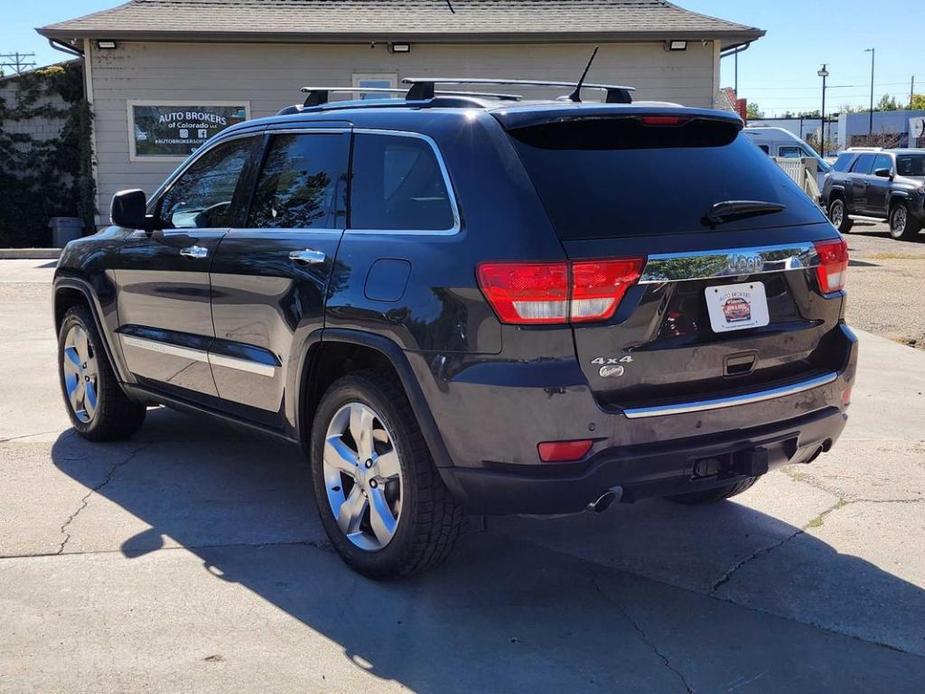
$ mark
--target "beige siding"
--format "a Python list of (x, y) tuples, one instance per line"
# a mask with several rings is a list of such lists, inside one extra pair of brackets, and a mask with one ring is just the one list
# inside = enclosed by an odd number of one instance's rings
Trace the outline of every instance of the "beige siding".
[[(309, 84), (351, 84), (353, 73), (395, 73), (399, 78), (432, 74), (562, 80), (576, 79), (592, 49), (587, 44), (447, 45), (414, 44), (410, 54), (390, 54), (385, 45), (209, 44), (140, 43), (120, 42), (118, 50), (91, 50), (95, 140), (98, 169), (99, 209), (105, 213), (113, 192), (126, 187), (140, 187), (150, 192), (177, 166), (176, 162), (129, 161), (127, 100), (186, 100), (207, 105), (210, 101), (250, 102), (252, 118), (266, 116), (299, 101), (299, 87)], [(715, 58), (713, 43), (691, 42), (687, 51), (668, 53), (661, 43), (602, 45), (589, 79), (637, 86), (636, 98), (674, 101), (693, 106), (709, 107), (713, 105)], [(554, 96), (558, 93), (539, 90), (531, 96)]]

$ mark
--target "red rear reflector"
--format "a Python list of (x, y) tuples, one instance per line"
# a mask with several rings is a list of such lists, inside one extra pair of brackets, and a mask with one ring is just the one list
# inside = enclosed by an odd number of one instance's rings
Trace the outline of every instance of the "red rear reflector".
[(545, 263), (481, 263), (477, 270), (479, 286), (502, 322), (512, 324), (559, 324), (607, 320), (613, 316), (628, 289), (639, 279), (644, 262), (643, 258), (613, 260)]
[(547, 442), (539, 443), (537, 447), (540, 459), (544, 462), (573, 462), (582, 459), (590, 450), (593, 444), (592, 440), (578, 440), (574, 441), (565, 441)]
[(852, 387), (848, 386), (842, 393), (842, 401), (844, 406), (846, 407), (850, 405), (852, 393)]
[(680, 126), (686, 124), (690, 119), (686, 117), (676, 116), (644, 116), (639, 119), (644, 126), (659, 126), (663, 127)]
[(819, 259), (819, 264), (816, 268), (816, 272), (820, 290), (824, 295), (844, 289), (849, 257), (847, 244), (843, 238), (835, 241), (818, 242), (814, 243)]

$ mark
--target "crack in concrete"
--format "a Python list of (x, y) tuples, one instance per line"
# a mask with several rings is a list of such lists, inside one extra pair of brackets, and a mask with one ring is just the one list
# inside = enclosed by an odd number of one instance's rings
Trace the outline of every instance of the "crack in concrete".
[(617, 609), (631, 625), (641, 641), (660, 659), (666, 669), (673, 673), (678, 679), (688, 694), (694, 694), (695, 691), (688, 682), (682, 672), (672, 665), (669, 659), (649, 637), (638, 622), (630, 615), (623, 604), (613, 598), (604, 591), (598, 583), (596, 578), (592, 577), (591, 582), (597, 592), (605, 599), (617, 608)]
[(913, 499), (873, 499), (863, 498), (853, 499), (846, 495), (845, 490), (830, 486), (820, 481), (814, 480), (810, 474), (798, 470), (784, 469), (783, 471), (785, 475), (795, 482), (801, 483), (840, 498), (845, 498), (847, 503), (858, 503), (862, 502), (871, 503), (920, 503), (925, 502), (925, 497)]
[(837, 502), (811, 520), (807, 524), (767, 547), (760, 548), (747, 557), (741, 560), (723, 574), (713, 585), (707, 596), (715, 597), (719, 589), (730, 581), (739, 570), (759, 557), (770, 553), (795, 538), (805, 533), (808, 528), (821, 526), (825, 518), (831, 513), (851, 503), (839, 498)]
[[(847, 506), (861, 503), (882, 504), (916, 504), (925, 502), (925, 498), (921, 499), (847, 499), (840, 496), (834, 505), (823, 511), (802, 527), (778, 541), (769, 546), (760, 548), (744, 559), (738, 562), (728, 570), (715, 582), (707, 595), (714, 598), (719, 589), (730, 581), (739, 570), (759, 557), (766, 555), (799, 536), (805, 534), (806, 530), (821, 527), (828, 516), (832, 513)], [(812, 486), (816, 486), (804, 479), (792, 478), (798, 482), (802, 482)], [(824, 491), (830, 491), (821, 487), (816, 487)]]
[[(334, 555), (336, 551), (329, 542), (321, 540), (292, 540), (290, 541), (266, 542), (236, 542), (196, 545), (182, 545), (153, 548), (148, 553), (176, 551), (187, 551), (193, 553), (199, 550), (208, 550), (232, 548), (253, 548), (260, 549), (266, 547), (306, 547)], [(43, 552), (23, 554), (8, 554), (0, 555), (0, 560), (26, 559), (62, 556), (60, 551), (54, 552)], [(108, 550), (94, 550), (70, 552), (65, 556), (72, 557), (120, 554), (124, 556), (125, 552), (121, 549), (110, 549)]]
[(150, 446), (150, 443), (146, 443), (131, 451), (125, 459), (117, 463), (111, 467), (103, 481), (89, 490), (87, 494), (82, 498), (79, 506), (63, 523), (59, 531), (64, 537), (58, 549), (54, 554), (59, 555), (63, 553), (66, 546), (71, 538), (71, 534), (66, 530), (70, 525), (87, 506), (90, 498), (93, 494), (99, 491), (111, 482), (117, 470), (123, 467), (133, 460), (138, 454)]

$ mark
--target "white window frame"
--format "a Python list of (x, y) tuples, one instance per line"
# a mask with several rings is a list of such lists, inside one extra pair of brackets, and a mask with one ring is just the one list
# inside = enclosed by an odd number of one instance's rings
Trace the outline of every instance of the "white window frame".
[[(361, 98), (362, 90), (360, 82), (369, 80), (382, 81), (387, 81), (389, 88), (398, 88), (398, 77), (397, 73), (353, 73), (352, 78), (352, 86), (357, 87), (355, 94), (355, 98)], [(383, 94), (379, 98), (397, 98), (399, 95)]]
[(127, 100), (126, 104), (129, 162), (172, 162), (177, 163), (185, 161), (189, 158), (190, 154), (173, 156), (137, 155), (136, 151), (134, 130), (133, 111), (133, 106), (160, 106), (179, 107), (218, 106), (225, 107), (244, 106), (245, 112), (245, 120), (251, 120), (251, 102), (247, 100), (230, 101), (201, 99), (197, 100), (149, 100)]

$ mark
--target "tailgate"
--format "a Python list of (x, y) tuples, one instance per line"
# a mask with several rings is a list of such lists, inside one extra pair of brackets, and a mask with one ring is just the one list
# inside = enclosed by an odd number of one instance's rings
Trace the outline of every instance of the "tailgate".
[(589, 263), (636, 258), (642, 274), (618, 301), (614, 314), (589, 322), (572, 321), (577, 356), (599, 403), (607, 407), (625, 408), (717, 397), (787, 384), (829, 373), (843, 361), (838, 325), (844, 308), (841, 285), (824, 286), (816, 268), (829, 243), (842, 250), (833, 278), (842, 283), (846, 255), (840, 238), (813, 202), (772, 161), (739, 134), (741, 122), (680, 110), (675, 114), (577, 118), (510, 129), (511, 138), (570, 260), (589, 278)]

